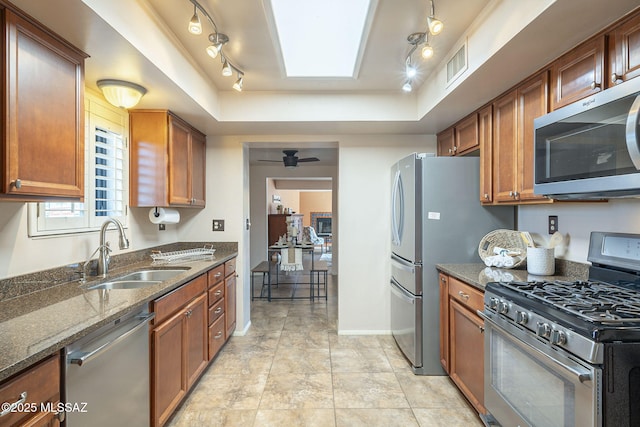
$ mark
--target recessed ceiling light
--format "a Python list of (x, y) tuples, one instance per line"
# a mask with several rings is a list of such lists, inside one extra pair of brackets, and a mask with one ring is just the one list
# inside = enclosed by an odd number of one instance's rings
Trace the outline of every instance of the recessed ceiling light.
[(355, 70), (371, 8), (371, 0), (270, 0), (274, 20), (287, 77), (354, 77)]

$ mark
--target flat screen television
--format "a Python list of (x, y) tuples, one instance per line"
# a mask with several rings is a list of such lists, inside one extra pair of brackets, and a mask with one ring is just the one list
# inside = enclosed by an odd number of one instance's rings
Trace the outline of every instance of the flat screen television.
[(332, 218), (330, 217), (318, 217), (316, 220), (316, 233), (319, 235), (323, 235), (331, 234), (332, 232)]

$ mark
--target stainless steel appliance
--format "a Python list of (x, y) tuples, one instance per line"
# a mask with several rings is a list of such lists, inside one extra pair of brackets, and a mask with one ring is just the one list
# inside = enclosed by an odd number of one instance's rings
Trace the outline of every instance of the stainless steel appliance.
[(65, 406), (72, 409), (66, 413), (66, 427), (87, 426), (97, 427), (104, 426), (150, 426), (150, 384), (149, 321), (154, 317), (153, 313), (142, 311), (135, 313), (131, 313), (114, 321), (67, 347), (65, 369)]
[(538, 118), (534, 122), (535, 131), (534, 172), (534, 192), (558, 199), (592, 199), (640, 195), (640, 82), (636, 78)]
[(484, 311), (479, 313), (485, 320), (485, 406), (495, 420), (503, 426), (616, 426), (640, 426), (640, 289), (640, 235), (593, 232), (591, 236), (588, 260), (592, 263), (587, 281), (565, 282), (528, 282), (490, 283), (486, 286)]
[(443, 375), (439, 354), (439, 292), (438, 273), (435, 267), (436, 263), (459, 263), (480, 261), (477, 251), (479, 242), (485, 234), (495, 229), (514, 227), (514, 211), (512, 207), (481, 207), (479, 200), (479, 161), (478, 157), (470, 158), (435, 157), (424, 154), (414, 154), (399, 161), (391, 170), (392, 187), (391, 286), (391, 329), (396, 342), (411, 364), (414, 373), (425, 375)]

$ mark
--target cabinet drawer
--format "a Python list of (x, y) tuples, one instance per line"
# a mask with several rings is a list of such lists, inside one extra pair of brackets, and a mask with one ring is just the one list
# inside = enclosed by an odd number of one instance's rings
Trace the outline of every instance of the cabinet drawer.
[(207, 275), (203, 274), (166, 295), (158, 299), (153, 302), (153, 311), (157, 314), (153, 322), (155, 325), (159, 324), (183, 306), (200, 294), (205, 292), (207, 285)]
[(225, 262), (225, 277), (226, 277), (236, 272), (236, 257)]
[(209, 338), (209, 360), (213, 359), (219, 350), (221, 349), (225, 342), (225, 327), (224, 316), (222, 316), (209, 326), (208, 330)]
[(451, 298), (459, 302), (466, 307), (474, 311), (482, 310), (484, 305), (483, 303), (484, 295), (481, 291), (467, 284), (452, 277), (449, 277), (449, 294)]
[(225, 264), (222, 264), (212, 269), (208, 272), (208, 283), (209, 287), (213, 286), (220, 282), (224, 279), (224, 276)]
[(220, 282), (220, 283), (209, 289), (208, 294), (209, 302), (209, 306), (212, 306), (224, 296), (224, 282)]
[[(0, 402), (5, 403), (23, 402), (25, 408), (31, 408), (34, 404), (40, 410), (40, 404), (46, 402), (51, 402), (55, 404), (59, 401), (60, 383), (60, 359), (58, 353), (37, 364), (33, 367), (11, 380), (0, 386)], [(1, 418), (0, 424), (5, 425), (12, 425), (25, 418), (33, 416), (33, 411), (29, 412), (10, 412)], [(22, 402), (21, 396), (25, 396)]]
[(211, 324), (224, 314), (224, 299), (221, 299), (214, 305), (209, 308), (209, 311), (208, 324)]

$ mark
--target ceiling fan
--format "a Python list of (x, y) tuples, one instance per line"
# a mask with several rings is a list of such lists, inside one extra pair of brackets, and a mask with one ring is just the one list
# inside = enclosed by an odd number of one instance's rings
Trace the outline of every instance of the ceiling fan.
[[(298, 162), (315, 162), (321, 160), (316, 157), (300, 158), (296, 156), (297, 150), (282, 150), (285, 155), (282, 159), (284, 166), (288, 168), (292, 168), (297, 167)], [(259, 160), (266, 162), (280, 162), (280, 160)]]

